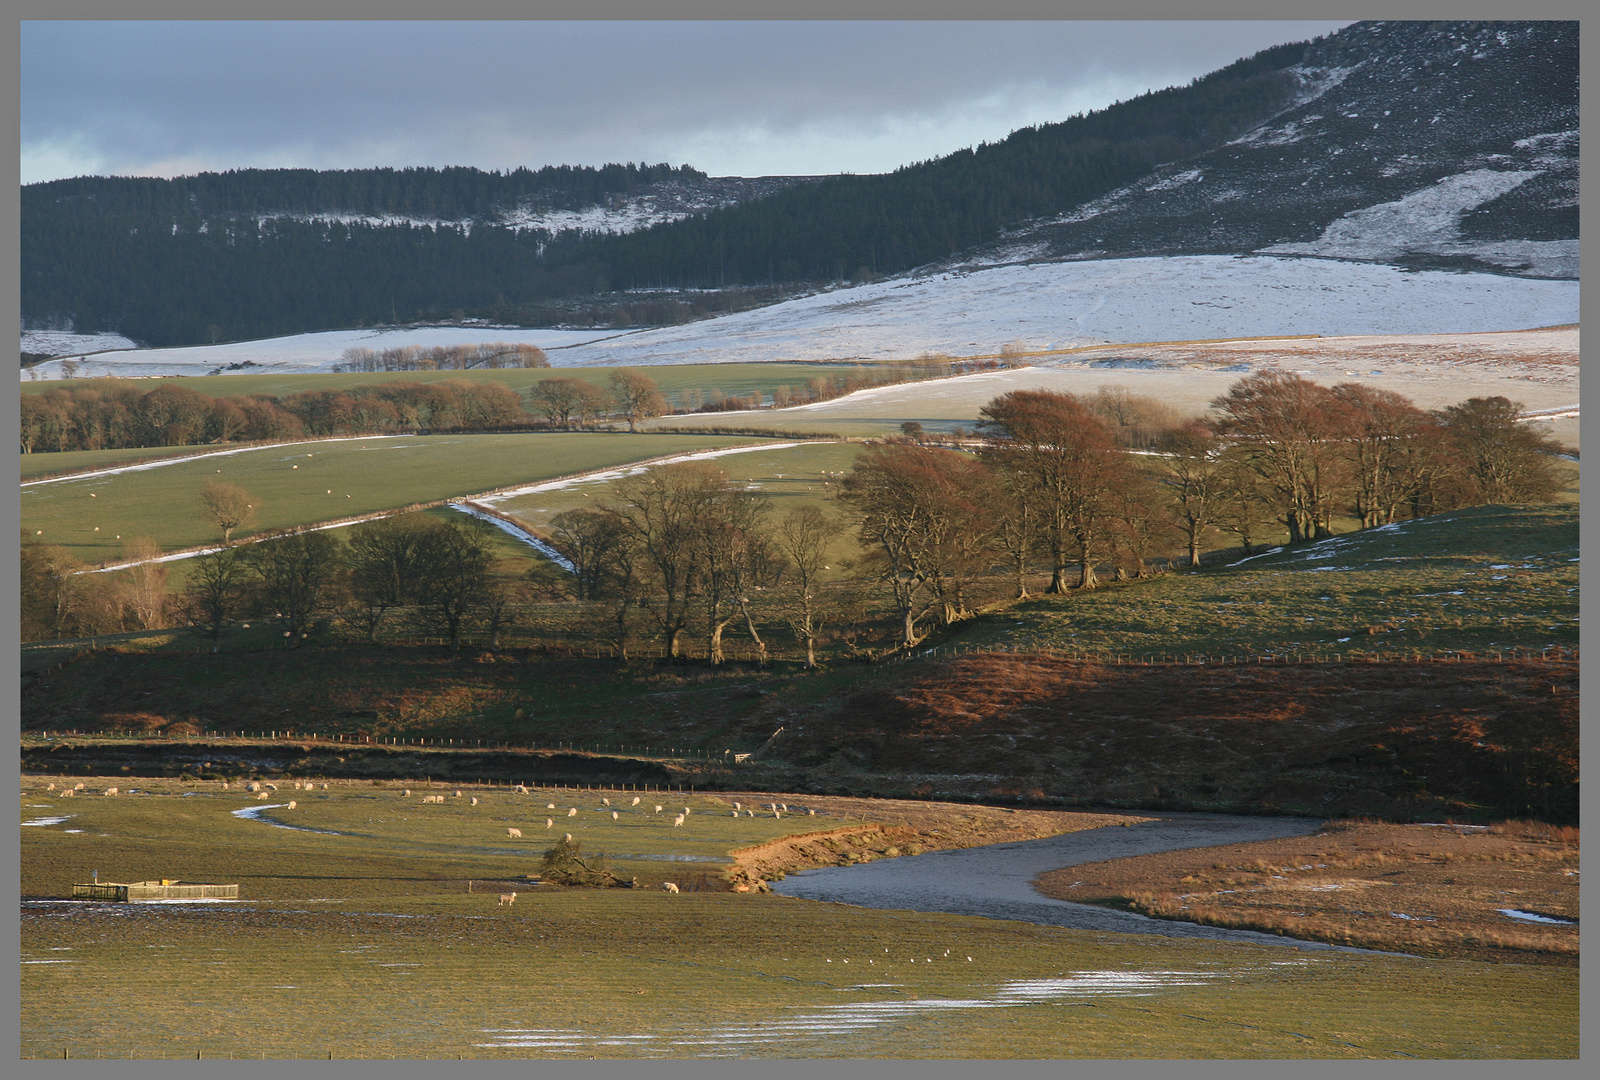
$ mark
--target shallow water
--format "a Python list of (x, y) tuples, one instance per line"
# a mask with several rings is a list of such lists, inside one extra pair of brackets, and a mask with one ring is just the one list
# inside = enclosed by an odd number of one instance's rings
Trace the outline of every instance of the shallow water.
[(1111, 826), (1036, 840), (881, 859), (865, 864), (800, 871), (770, 885), (774, 893), (790, 897), (852, 904), (870, 908), (963, 914), (1097, 931), (1233, 941), (1346, 951), (1341, 947), (1260, 933), (1165, 920), (1047, 897), (1033, 888), (1032, 882), (1043, 873), (1079, 864), (1138, 855), (1313, 834), (1322, 826), (1320, 819), (1171, 813), (1157, 820), (1131, 826)]

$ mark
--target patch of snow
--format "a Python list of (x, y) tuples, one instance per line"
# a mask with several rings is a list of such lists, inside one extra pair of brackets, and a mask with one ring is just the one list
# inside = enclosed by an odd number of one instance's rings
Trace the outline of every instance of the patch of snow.
[(1384, 261), (1397, 259), (1410, 252), (1441, 254), (1476, 254), (1479, 248), (1497, 251), (1495, 262), (1515, 258), (1519, 263), (1538, 254), (1576, 257), (1576, 241), (1518, 242), (1514, 244), (1471, 244), (1460, 241), (1460, 216), (1542, 174), (1540, 170), (1506, 170), (1480, 169), (1450, 176), (1397, 200), (1352, 211), (1330, 224), (1316, 242), (1280, 244), (1261, 249), (1263, 253), (1303, 254), (1339, 258)]
[(22, 330), (21, 335), (21, 352), (54, 357), (85, 354), (138, 348), (137, 343), (119, 334), (113, 333), (82, 334), (70, 331), (56, 330)]
[(1497, 909), (1499, 913), (1513, 919), (1526, 922), (1556, 925), (1575, 925), (1577, 921), (1540, 915), (1515, 909)]
[(62, 816), (51, 816), (36, 818), (21, 822), (21, 826), (46, 826), (60, 824), (77, 815), (64, 815)]

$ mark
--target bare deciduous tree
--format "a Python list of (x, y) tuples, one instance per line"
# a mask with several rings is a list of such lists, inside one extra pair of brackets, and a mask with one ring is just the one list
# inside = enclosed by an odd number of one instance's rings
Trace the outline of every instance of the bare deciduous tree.
[(256, 520), (260, 502), (241, 486), (224, 481), (209, 480), (201, 485), (198, 498), (204, 515), (218, 527), (222, 534), (224, 544), (230, 543), (232, 534), (235, 530), (253, 525)]

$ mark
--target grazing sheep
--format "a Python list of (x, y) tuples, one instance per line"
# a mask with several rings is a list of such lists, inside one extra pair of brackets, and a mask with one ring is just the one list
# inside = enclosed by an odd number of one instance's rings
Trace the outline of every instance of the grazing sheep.
[(679, 814), (674, 818), (673, 825), (675, 827), (683, 826), (685, 819), (685, 815)]
[(732, 817), (736, 819), (740, 816), (739, 811), (736, 809), (730, 812)]
[(571, 833), (564, 834), (564, 840), (568, 843), (572, 843), (573, 837)]
[(815, 816), (815, 810), (811, 808), (808, 812), (808, 816)]
[(686, 818), (691, 812), (691, 809), (686, 806), (683, 810), (683, 814)]
[(453, 797), (458, 798), (462, 797), (462, 791), (458, 789), (453, 792)]
[(576, 816), (578, 812), (575, 807), (570, 807), (567, 813), (567, 817), (571, 818)]
[(552, 810), (556, 808), (556, 806), (553, 802), (547, 804), (547, 808)]
[(247, 784), (247, 790), (253, 794), (262, 790), (262, 785), (258, 782), (252, 781)]
[(408, 788), (403, 790), (402, 797), (409, 797), (411, 793), (411, 789)]
[(230, 785), (228, 781), (221, 781), (221, 790), (228, 790)]
[(507, 831), (508, 833), (508, 837), (517, 838), (521, 838), (522, 834), (520, 829), (512, 827), (508, 827)]
[(478, 801), (479, 801), (477, 797), (471, 797), (471, 805), (474, 806), (478, 805)]
[(503, 893), (499, 894), (499, 906), (506, 906), (514, 903), (517, 893), (514, 891), (509, 893)]
[(519, 784), (515, 786), (514, 791), (521, 794), (527, 794), (528, 790), (525, 785)]
[(60, 794), (63, 797), (72, 797), (76, 795), (75, 789), (66, 788), (62, 790)]
[(602, 801), (603, 806), (610, 807), (610, 802), (609, 798), (602, 797), (601, 801)]
[(52, 781), (47, 787), (46, 791), (55, 791), (56, 786)]
[(294, 789), (298, 791), (301, 789), (301, 782), (295, 781), (293, 785)]
[(742, 808), (742, 804), (736, 800), (733, 805), (736, 812)]
[(774, 814), (775, 819), (781, 819), (781, 812), (776, 810), (775, 809)]
[(748, 816), (754, 818), (754, 810), (746, 810), (745, 813)]
[(788, 812), (789, 808), (788, 808), (786, 803), (780, 804), (780, 809), (784, 812)]
[(113, 796), (117, 795), (119, 791), (118, 787), (113, 786), (106, 789), (103, 795), (109, 796)]
[(611, 813), (611, 817), (613, 821), (619, 820), (619, 815), (617, 811), (613, 810)]
[(663, 810), (663, 806), (659, 805), (654, 805), (654, 814), (660, 814)]
[(632, 800), (630, 805), (635, 806), (639, 805), (641, 801), (641, 797), (635, 796)]
[(74, 786), (73, 790), (82, 790), (86, 786), (85, 782), (77, 782)]
[(297, 804), (297, 800), (291, 800), (287, 805), (288, 809), (292, 810), (296, 809)]
[(267, 792), (258, 792), (255, 797), (258, 800), (266, 800), (269, 796)]
[(264, 785), (268, 790), (275, 792), (278, 790), (277, 785), (269, 782)]
[(553, 828), (553, 819), (547, 817), (546, 822), (546, 826), (547, 830)]
[(321, 786), (321, 790), (326, 791), (328, 787), (327, 783), (323, 783)]
[(661, 888), (665, 892), (673, 894), (678, 894), (680, 891), (678, 885), (672, 882), (663, 882)]

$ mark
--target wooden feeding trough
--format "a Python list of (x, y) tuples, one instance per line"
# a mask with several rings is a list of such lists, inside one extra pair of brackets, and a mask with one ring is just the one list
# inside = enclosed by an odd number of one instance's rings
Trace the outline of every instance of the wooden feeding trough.
[(131, 883), (96, 882), (73, 884), (72, 898), (76, 900), (128, 901), (164, 899), (238, 899), (239, 886), (234, 884), (185, 883), (174, 879), (164, 879), (157, 881), (146, 881)]

